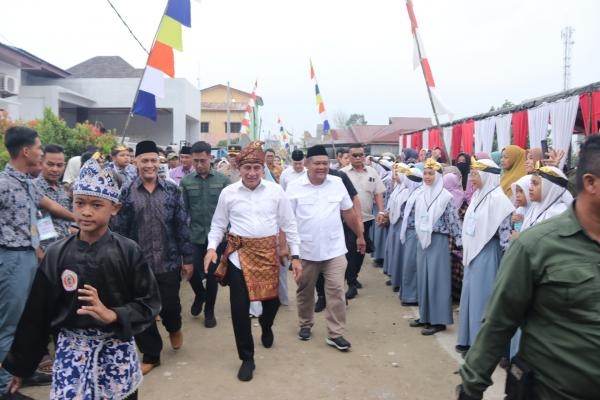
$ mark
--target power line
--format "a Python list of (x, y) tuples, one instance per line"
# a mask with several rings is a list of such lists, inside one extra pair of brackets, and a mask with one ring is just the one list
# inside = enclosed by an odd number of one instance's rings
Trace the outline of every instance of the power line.
[(135, 35), (124, 19), (122, 17), (117, 10), (110, 0), (107, 0), (107, 1), (113, 10), (114, 10), (118, 17), (125, 26), (131, 35), (137, 42), (147, 55), (149, 53), (140, 41)]

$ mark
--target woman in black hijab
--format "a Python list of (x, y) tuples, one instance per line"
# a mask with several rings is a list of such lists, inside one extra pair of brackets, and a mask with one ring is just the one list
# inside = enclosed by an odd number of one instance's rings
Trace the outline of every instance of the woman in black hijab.
[(466, 190), (467, 186), (468, 177), (470, 172), (470, 156), (465, 153), (459, 153), (456, 160), (455, 164), (461, 173), (462, 177), (462, 184), (463, 190)]

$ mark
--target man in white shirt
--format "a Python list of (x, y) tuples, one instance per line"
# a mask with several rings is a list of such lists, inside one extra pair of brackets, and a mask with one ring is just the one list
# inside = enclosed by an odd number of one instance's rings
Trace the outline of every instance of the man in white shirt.
[(286, 168), (282, 173), (280, 177), (280, 184), (285, 191), (289, 182), (290, 182), (301, 176), (305, 173), (304, 160), (304, 154), (301, 150), (297, 149), (292, 152), (291, 156), (292, 160), (292, 165)]
[(214, 274), (221, 283), (230, 285), (230, 302), (232, 319), (238, 354), (243, 363), (238, 372), (238, 379), (242, 381), (252, 380), (254, 367), (254, 346), (248, 312), (250, 301), (262, 301), (263, 314), (258, 318), (262, 329), (261, 342), (265, 348), (270, 348), (273, 343), (272, 325), (280, 304), (278, 293), (279, 266), (277, 237), (280, 230), (285, 233), (291, 256), (294, 277), (297, 281), (301, 276), (302, 268), (299, 258), (299, 247), (300, 243), (295, 218), (289, 202), (283, 190), (278, 184), (262, 179), (263, 173), (265, 154), (261, 147), (264, 142), (256, 141), (243, 148), (238, 156), (238, 162), (241, 180), (226, 187), (222, 190), (212, 219), (204, 265), (206, 274), (217, 261), (216, 249), (230, 225), (227, 237), (227, 247)]
[(300, 331), (298, 336), (302, 340), (310, 339), (311, 329), (314, 324), (315, 285), (320, 271), (324, 274), (327, 303), (326, 307), (327, 335), (326, 343), (342, 351), (348, 350), (352, 345), (343, 337), (346, 315), (344, 284), (347, 251), (340, 213), (346, 223), (356, 235), (356, 248), (364, 255), (366, 245), (362, 230), (362, 222), (353, 208), (353, 203), (341, 179), (328, 174), (329, 162), (326, 150), (321, 144), (307, 149), (307, 174), (289, 183), (287, 193), (296, 217), (301, 243), (302, 264), (303, 272), (298, 282), (297, 299)]

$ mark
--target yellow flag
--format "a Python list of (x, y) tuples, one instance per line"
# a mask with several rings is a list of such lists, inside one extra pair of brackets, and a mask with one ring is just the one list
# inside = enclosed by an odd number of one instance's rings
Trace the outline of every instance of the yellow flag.
[(182, 40), (182, 25), (177, 21), (166, 15), (165, 14), (161, 22), (156, 40), (179, 51), (183, 51)]

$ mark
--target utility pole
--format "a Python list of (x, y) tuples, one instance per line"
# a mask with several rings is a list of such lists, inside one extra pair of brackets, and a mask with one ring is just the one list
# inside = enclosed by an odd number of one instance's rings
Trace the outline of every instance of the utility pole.
[(228, 80), (227, 85), (227, 100), (226, 111), (227, 119), (226, 128), (227, 142), (227, 146), (229, 146), (231, 141), (231, 114), (230, 109), (231, 97), (230, 84)]
[(561, 37), (563, 41), (564, 47), (564, 55), (563, 78), (563, 90), (567, 90), (570, 86), (571, 66), (571, 62), (572, 46), (575, 42), (571, 39), (574, 32), (573, 28), (567, 25), (561, 32)]

